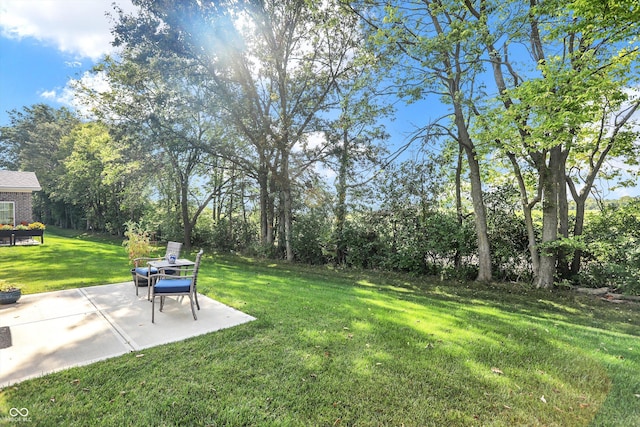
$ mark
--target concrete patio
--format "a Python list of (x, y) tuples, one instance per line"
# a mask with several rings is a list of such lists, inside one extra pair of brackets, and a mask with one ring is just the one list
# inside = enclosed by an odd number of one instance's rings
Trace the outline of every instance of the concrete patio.
[(4, 387), (24, 380), (71, 367), (89, 364), (101, 360), (159, 345), (173, 342), (253, 321), (253, 317), (199, 294), (198, 298), (201, 309), (197, 312), (198, 320), (193, 321), (188, 298), (167, 297), (163, 312), (158, 312), (159, 300), (156, 301), (155, 323), (151, 323), (151, 302), (147, 301), (147, 289), (141, 289), (140, 295), (136, 297), (132, 281), (123, 283), (51, 292), (23, 296), (16, 304), (0, 305), (0, 387)]

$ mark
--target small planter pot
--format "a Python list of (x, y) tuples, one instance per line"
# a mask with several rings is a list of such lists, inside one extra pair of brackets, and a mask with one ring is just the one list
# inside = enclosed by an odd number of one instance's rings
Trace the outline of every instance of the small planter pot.
[(21, 290), (19, 289), (14, 289), (16, 290), (4, 291), (0, 291), (0, 304), (11, 304), (15, 303), (20, 299), (21, 295)]
[(131, 272), (134, 283), (135, 284), (137, 279), (137, 286), (140, 287), (144, 287), (148, 286), (148, 280), (146, 277), (136, 276), (135, 271), (135, 269), (131, 269)]

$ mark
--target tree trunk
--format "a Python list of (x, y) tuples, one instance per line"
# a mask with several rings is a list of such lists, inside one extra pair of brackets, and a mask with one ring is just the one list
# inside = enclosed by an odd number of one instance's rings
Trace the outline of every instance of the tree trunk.
[[(275, 249), (277, 238), (279, 247), (282, 247), (281, 242), (281, 238), (283, 234), (281, 227), (283, 223), (282, 216), (282, 196), (279, 186), (276, 167), (273, 167), (270, 173), (268, 181), (269, 183), (269, 187), (267, 212), (269, 249)], [(276, 198), (278, 198), (277, 204), (276, 202)]]
[[(540, 165), (539, 173), (542, 177), (543, 199), (543, 220), (542, 243), (550, 243), (557, 240), (558, 230), (558, 182), (557, 175), (561, 161), (561, 146), (555, 146), (549, 152), (549, 163), (547, 168), (544, 164)], [(540, 266), (539, 273), (537, 278), (536, 287), (541, 288), (551, 288), (554, 283), (554, 278), (556, 271), (557, 256), (555, 252), (551, 251), (545, 251), (540, 254)]]
[[(463, 222), (462, 199), (461, 190), (462, 163), (463, 151), (462, 146), (459, 146), (455, 176), (455, 196), (457, 219), (458, 224), (460, 228), (462, 228)], [(460, 250), (458, 246), (454, 255), (454, 264), (455, 268), (459, 268), (461, 265), (461, 259)]]
[[(228, 202), (228, 224), (229, 228), (228, 230), (229, 236), (232, 237), (238, 233), (234, 233), (234, 208), (236, 185), (236, 167), (233, 163), (231, 166), (230, 177), (229, 204)], [(235, 246), (235, 240), (234, 243)]]
[[(569, 211), (565, 170), (566, 166), (566, 161), (568, 154), (568, 150), (561, 150), (557, 173), (556, 176), (558, 183), (558, 209), (559, 231), (561, 237), (568, 238), (569, 236)], [(568, 254), (563, 250), (559, 250), (558, 255), (558, 273), (561, 278), (566, 279), (570, 277), (570, 271), (567, 258)]]
[(242, 230), (243, 228), (243, 244), (246, 244), (246, 231), (248, 228), (248, 224), (247, 211), (245, 201), (246, 197), (245, 186), (245, 181), (243, 178), (241, 181), (241, 198), (240, 196), (241, 203), (243, 223)]
[(475, 150), (465, 148), (469, 165), (470, 171), (471, 191), (472, 201), (474, 208), (476, 233), (478, 240), (478, 261), (479, 267), (477, 281), (487, 282), (492, 280), (492, 270), (490, 246), (488, 235), (488, 230), (486, 216), (486, 211), (483, 200), (480, 173), (479, 165), (476, 158), (476, 154)]
[(462, 107), (459, 103), (454, 101), (455, 119), (458, 135), (458, 141), (465, 151), (469, 168), (472, 202), (474, 210), (476, 235), (478, 240), (478, 272), (477, 281), (486, 282), (491, 281), (492, 277), (492, 272), (491, 255), (486, 215), (486, 210), (484, 205), (480, 169), (475, 147), (467, 130)]
[(283, 210), (282, 217), (283, 221), (283, 225), (285, 249), (285, 256), (287, 261), (294, 261), (294, 255), (292, 241), (292, 210), (291, 187), (291, 182), (289, 172), (289, 153), (283, 149), (281, 161), (281, 174), (280, 178), (281, 186)]
[[(583, 234), (584, 224), (585, 206), (586, 198), (579, 197), (576, 201), (576, 215), (574, 229), (574, 236), (580, 236)], [(574, 253), (573, 258), (571, 264), (571, 274), (575, 275), (579, 273), (581, 267), (581, 263), (582, 251), (577, 249)]]
[(336, 263), (341, 265), (346, 263), (346, 249), (344, 239), (344, 229), (346, 218), (346, 194), (347, 190), (348, 156), (348, 134), (345, 129), (343, 136), (343, 147), (339, 157), (340, 161), (339, 170), (336, 186), (337, 198), (337, 203), (335, 212), (336, 218), (336, 229), (335, 233), (336, 239)]
[(188, 202), (188, 184), (181, 182), (181, 201), (180, 199), (181, 207), (181, 213), (184, 230), (184, 248), (188, 251), (191, 247), (191, 242), (193, 227), (189, 217)]
[(528, 197), (526, 184), (519, 165), (515, 156), (513, 153), (507, 153), (512, 165), (517, 180), (520, 193), (521, 204), (528, 238), (528, 249), (530, 254), (532, 266), (532, 275), (533, 273), (534, 283), (537, 279), (540, 267), (540, 261), (538, 252), (536, 248), (537, 244), (534, 224), (533, 222), (532, 211), (533, 207), (537, 204), (540, 198), (536, 196), (533, 200), (529, 201)]
[(260, 228), (261, 244), (264, 246), (273, 246), (273, 231), (271, 225), (269, 212), (271, 208), (269, 192), (269, 179), (267, 166), (263, 156), (261, 155), (260, 165), (258, 172), (259, 198), (260, 210)]

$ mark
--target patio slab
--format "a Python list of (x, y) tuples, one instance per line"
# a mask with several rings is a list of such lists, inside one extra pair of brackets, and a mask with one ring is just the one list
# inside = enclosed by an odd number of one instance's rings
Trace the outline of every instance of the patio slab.
[(15, 304), (0, 306), (0, 327), (3, 333), (2, 341), (4, 345), (0, 346), (0, 388), (25, 380), (70, 367), (84, 365), (108, 358), (159, 345), (174, 342), (252, 321), (253, 317), (199, 294), (200, 310), (196, 312), (199, 320), (193, 321), (188, 298), (167, 297), (163, 312), (158, 312), (159, 300), (156, 301), (155, 323), (151, 323), (151, 302), (147, 301), (145, 288), (136, 296), (132, 281), (117, 284), (25, 295)]

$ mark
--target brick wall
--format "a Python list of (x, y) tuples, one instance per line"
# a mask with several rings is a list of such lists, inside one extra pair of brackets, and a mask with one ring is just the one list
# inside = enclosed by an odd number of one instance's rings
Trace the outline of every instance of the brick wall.
[(15, 202), (15, 223), (18, 224), (22, 222), (26, 222), (30, 223), (33, 222), (32, 217), (32, 196), (31, 192), (0, 192), (0, 201), (11, 201)]

